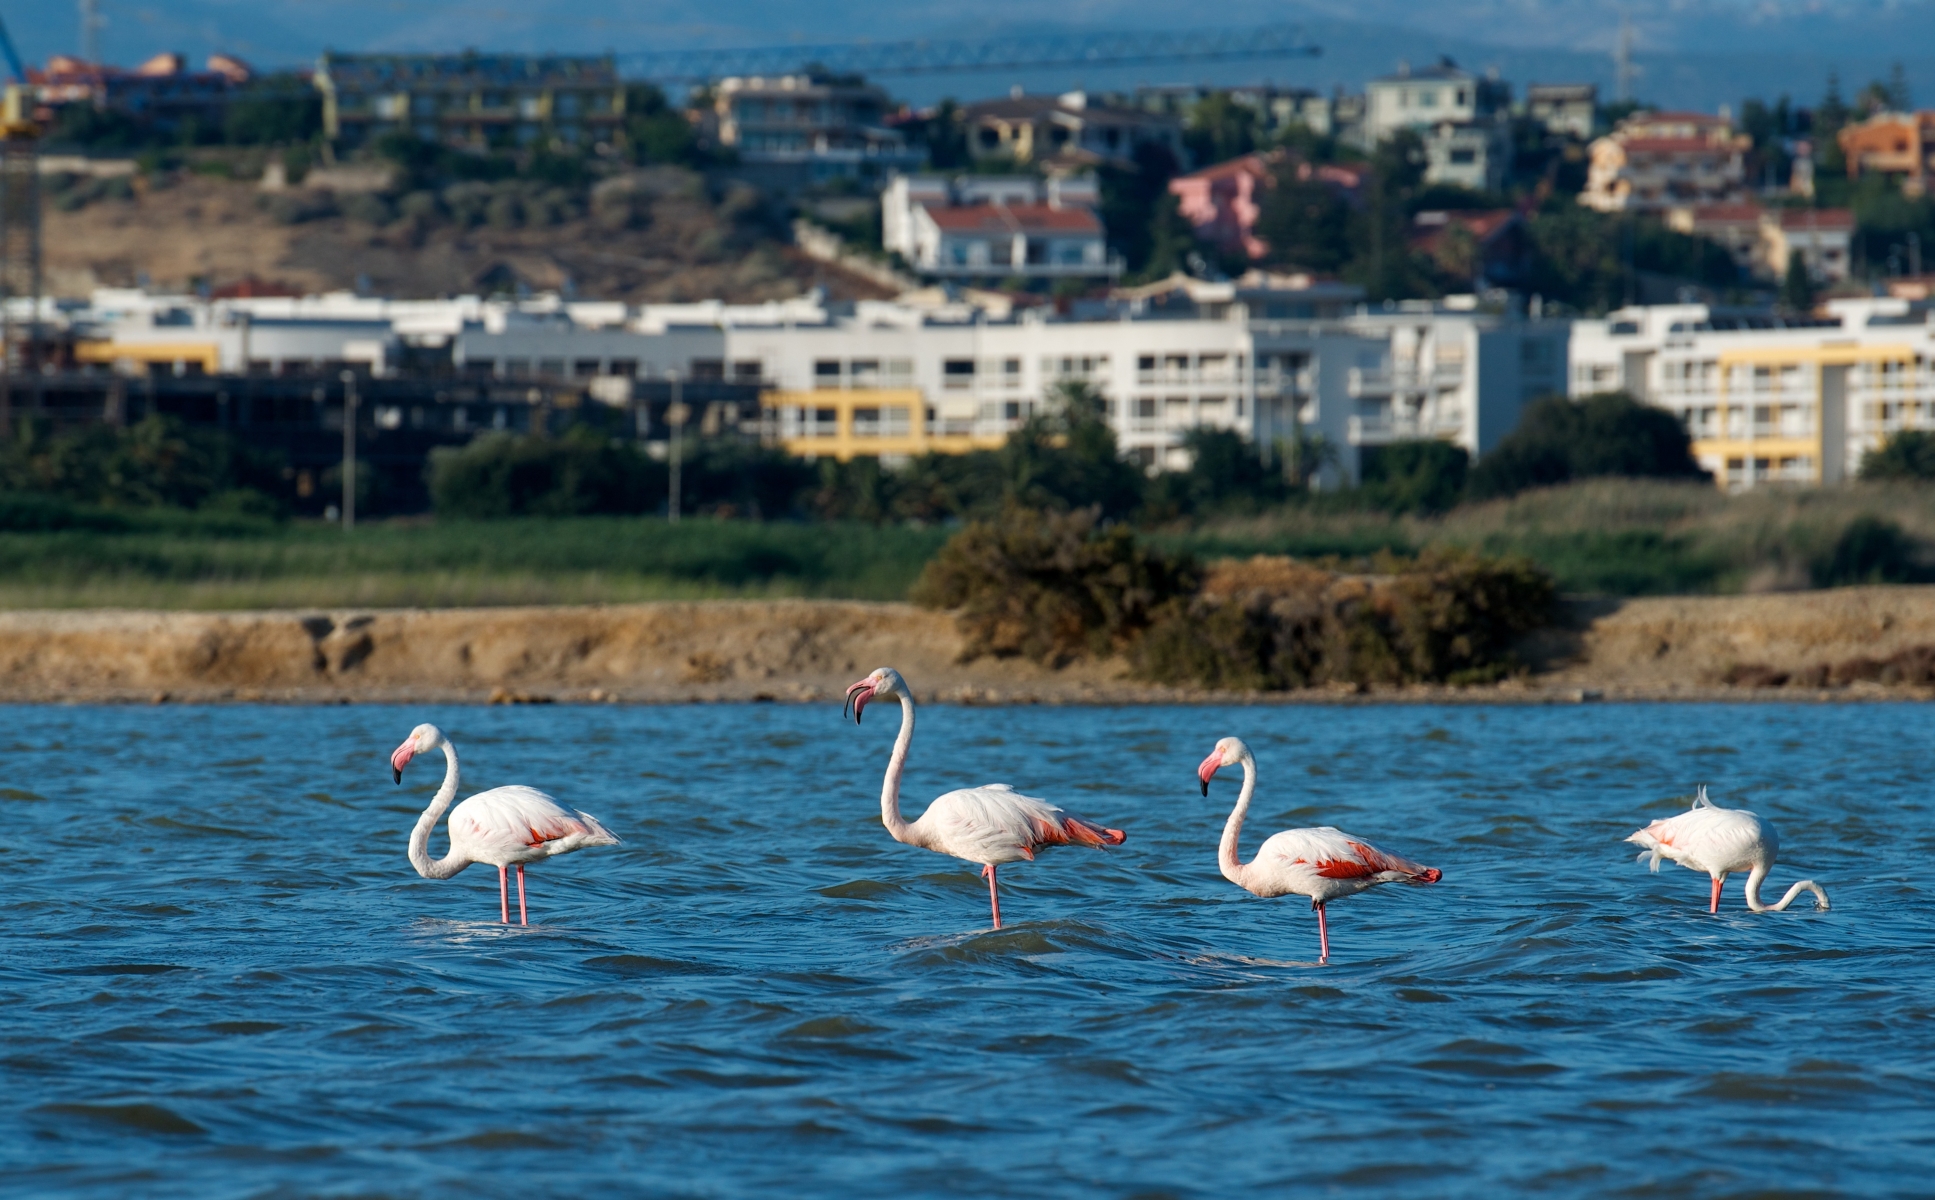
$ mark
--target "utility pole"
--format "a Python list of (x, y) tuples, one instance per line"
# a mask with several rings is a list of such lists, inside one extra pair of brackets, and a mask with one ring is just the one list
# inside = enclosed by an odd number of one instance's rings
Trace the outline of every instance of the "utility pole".
[(353, 530), (355, 521), (356, 471), (355, 443), (357, 406), (356, 375), (352, 370), (343, 370), (339, 376), (344, 386), (343, 412), (344, 424), (342, 490), (343, 529), (347, 532)]
[(669, 523), (679, 523), (681, 508), (681, 478), (682, 428), (690, 414), (681, 400), (681, 383), (678, 371), (667, 372), (670, 383), (670, 400), (665, 417), (670, 428), (668, 518)]

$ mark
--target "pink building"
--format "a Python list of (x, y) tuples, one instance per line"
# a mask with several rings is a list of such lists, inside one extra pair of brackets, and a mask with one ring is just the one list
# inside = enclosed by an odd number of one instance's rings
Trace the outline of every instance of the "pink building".
[[(1171, 180), (1168, 190), (1179, 199), (1179, 213), (1192, 224), (1198, 237), (1229, 253), (1241, 253), (1254, 260), (1266, 256), (1270, 247), (1254, 233), (1266, 190), (1274, 185), (1276, 172), (1292, 161), (1283, 151), (1245, 155)], [(1307, 181), (1314, 178), (1354, 201), (1362, 186), (1362, 173), (1355, 168), (1332, 165), (1315, 166), (1299, 161), (1294, 165), (1299, 179)]]

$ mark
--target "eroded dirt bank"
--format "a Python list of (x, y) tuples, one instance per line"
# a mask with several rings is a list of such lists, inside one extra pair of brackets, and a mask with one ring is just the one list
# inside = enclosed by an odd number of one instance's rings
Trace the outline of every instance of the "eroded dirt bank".
[(1935, 587), (1858, 589), (1749, 597), (1662, 598), (1574, 605), (1572, 628), (1541, 635), (1525, 648), (1533, 673), (1494, 687), (1449, 691), (1421, 688), (1363, 694), (1344, 688), (1273, 697), (1221, 697), (1133, 683), (1121, 662), (1086, 663), (1056, 672), (1019, 660), (957, 662), (962, 645), (950, 617), (905, 605), (807, 601), (671, 603), (597, 607), (246, 613), (20, 612), (0, 614), (0, 699), (12, 701), (531, 701), (832, 700), (846, 684), (878, 665), (895, 665), (929, 698), (963, 702), (1408, 699), (1525, 700), (1926, 696), (1935, 666)]

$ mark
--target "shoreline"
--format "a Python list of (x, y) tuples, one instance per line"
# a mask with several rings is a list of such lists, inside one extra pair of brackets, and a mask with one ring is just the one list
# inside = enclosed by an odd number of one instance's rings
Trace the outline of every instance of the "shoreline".
[(898, 603), (804, 600), (677, 601), (597, 606), (229, 612), (122, 610), (28, 610), (0, 613), (0, 703), (591, 703), (822, 702), (839, 699), (846, 684), (880, 664), (900, 668), (925, 703), (1142, 705), (1467, 704), (1768, 701), (1795, 702), (1907, 701), (1935, 698), (1935, 587), (1867, 587), (1803, 593), (1568, 601), (1562, 625), (1538, 632), (1519, 647), (1528, 671), (1494, 685), (1329, 686), (1279, 693), (1216, 692), (1136, 683), (1122, 660), (1083, 661), (1055, 670), (1021, 659), (957, 661), (962, 643), (950, 615)]

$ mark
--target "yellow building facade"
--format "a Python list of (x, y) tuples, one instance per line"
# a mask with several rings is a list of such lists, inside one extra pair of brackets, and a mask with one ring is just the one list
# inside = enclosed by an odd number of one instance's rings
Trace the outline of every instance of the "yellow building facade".
[(935, 453), (956, 454), (1002, 446), (1006, 435), (932, 432), (936, 416), (919, 389), (810, 390), (806, 391), (767, 391), (760, 400), (774, 442), (790, 454), (805, 457), (828, 457), (844, 462), (854, 458)]

